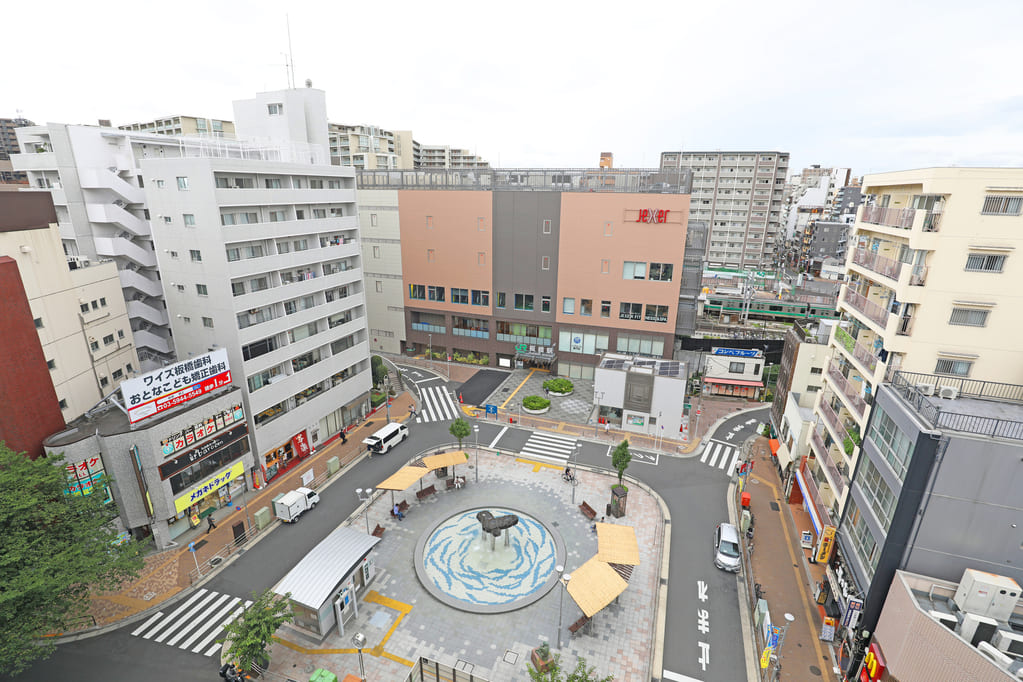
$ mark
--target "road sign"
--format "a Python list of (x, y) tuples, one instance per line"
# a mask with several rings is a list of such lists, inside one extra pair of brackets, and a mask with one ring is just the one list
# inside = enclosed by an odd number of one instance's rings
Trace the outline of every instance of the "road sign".
[(486, 414), (492, 414), (496, 415), (498, 412), (498, 407), (493, 404), (486, 404), (485, 406)]
[(684, 409), (692, 409), (692, 404), (690, 403), (684, 403)]

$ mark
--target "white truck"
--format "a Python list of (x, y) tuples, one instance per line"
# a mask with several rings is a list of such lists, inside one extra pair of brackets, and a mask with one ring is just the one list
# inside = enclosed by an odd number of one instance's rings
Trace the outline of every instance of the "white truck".
[(273, 504), (276, 517), (287, 523), (292, 523), (297, 521), (302, 513), (314, 507), (320, 500), (317, 493), (305, 487), (301, 487), (273, 499)]

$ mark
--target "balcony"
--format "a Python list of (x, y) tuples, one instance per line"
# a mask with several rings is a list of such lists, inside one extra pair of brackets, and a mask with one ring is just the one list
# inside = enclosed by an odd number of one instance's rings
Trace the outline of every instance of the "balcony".
[[(112, 238), (104, 238), (96, 237), (94, 243), (98, 255), (113, 258), (121, 257), (128, 259), (141, 266), (151, 268), (157, 266), (157, 258), (151, 249), (142, 247), (126, 239), (118, 237)], [(148, 246), (153, 242), (142, 242)]]
[(865, 417), (866, 402), (856, 390), (852, 382), (843, 375), (837, 363), (833, 361), (828, 365), (827, 375), (829, 379), (839, 391), (856, 413), (861, 420)]
[(850, 434), (824, 396), (819, 403), (819, 411), (827, 424), (831, 427), (833, 434), (837, 437), (836, 441), (843, 444), (851, 440)]
[(872, 374), (875, 372), (877, 364), (877, 358), (871, 350), (865, 346), (857, 342), (847, 331), (838, 326), (835, 331), (835, 340), (858, 361)]
[(811, 430), (811, 445), (815, 453), (818, 462), (823, 465), (826, 470), (832, 486), (839, 498), (844, 493), (846, 486), (845, 480), (838, 467), (831, 457), (821, 435), (817, 429)]
[(914, 265), (913, 264), (909, 279), (909, 286), (925, 286), (928, 269), (928, 266), (924, 265)]
[(163, 291), (160, 282), (147, 277), (135, 270), (127, 269), (120, 269), (118, 273), (121, 283), (122, 288), (133, 288), (152, 297), (159, 298), (163, 298)]
[(883, 329), (887, 326), (888, 320), (890, 315), (886, 309), (854, 291), (846, 285), (841, 301), (863, 315), (868, 319), (878, 325)]
[(912, 229), (916, 211), (909, 208), (891, 208), (869, 205), (865, 205), (862, 210), (861, 221), (865, 223), (873, 224), (904, 229)]
[(903, 264), (896, 260), (885, 257), (876, 252), (861, 248), (855, 250), (852, 257), (853, 263), (864, 267), (893, 281), (898, 281)]

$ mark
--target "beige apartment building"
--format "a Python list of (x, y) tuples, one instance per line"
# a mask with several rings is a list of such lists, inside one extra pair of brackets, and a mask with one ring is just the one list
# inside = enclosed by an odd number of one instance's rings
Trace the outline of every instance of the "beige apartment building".
[(232, 121), (208, 118), (178, 115), (174, 115), (156, 119), (151, 121), (133, 123), (117, 126), (121, 130), (155, 133), (170, 135), (203, 136), (235, 138), (235, 127)]
[[(102, 397), (116, 391), (122, 381), (138, 371), (139, 365), (118, 272), (113, 261), (93, 263), (88, 267), (71, 270), (62, 250), (60, 235), (52, 200), (47, 192), (0, 194), (0, 215), (6, 216), (0, 228), (0, 254), (13, 258), (16, 262), (63, 417), (68, 422), (80, 416), (99, 402)], [(38, 212), (40, 204), (48, 204), (50, 223), (19, 223), (13, 218)]]

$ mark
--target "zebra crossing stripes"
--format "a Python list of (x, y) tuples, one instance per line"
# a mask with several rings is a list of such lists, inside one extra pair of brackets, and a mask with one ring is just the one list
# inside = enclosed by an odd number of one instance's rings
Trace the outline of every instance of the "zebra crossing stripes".
[(567, 460), (571, 457), (578, 439), (542, 432), (533, 432), (521, 449), (521, 455), (550, 458), (561, 460)]
[(420, 386), (421, 402), (415, 423), (421, 423), (437, 421), (455, 420), (460, 414), (460, 409), (458, 405), (444, 386), (424, 387)]
[(731, 475), (735, 470), (740, 457), (740, 450), (736, 447), (711, 440), (700, 458), (700, 462), (707, 465), (712, 468), (717, 468)]
[(212, 657), (221, 647), (221, 643), (212, 643), (221, 633), (222, 629), (251, 604), (251, 600), (243, 602), (240, 598), (202, 588), (167, 616), (160, 611), (133, 631), (130, 635), (197, 653)]

